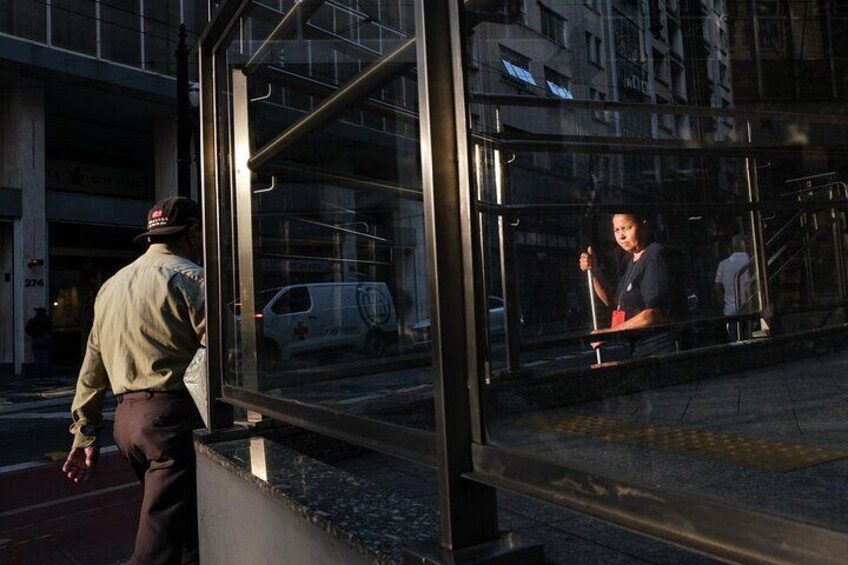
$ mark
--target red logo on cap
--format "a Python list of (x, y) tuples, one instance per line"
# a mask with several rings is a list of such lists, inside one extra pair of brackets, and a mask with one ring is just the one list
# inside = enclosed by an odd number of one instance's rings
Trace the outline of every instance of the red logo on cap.
[(164, 210), (157, 210), (153, 212), (152, 211), (151, 218), (158, 218), (162, 216), (164, 212), (162, 211)]

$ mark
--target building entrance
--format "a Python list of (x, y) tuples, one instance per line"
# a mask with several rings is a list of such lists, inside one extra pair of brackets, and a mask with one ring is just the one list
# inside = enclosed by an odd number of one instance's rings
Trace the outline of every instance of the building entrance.
[(13, 368), (14, 358), (14, 313), (13, 306), (15, 302), (14, 298), (13, 253), (13, 231), (11, 222), (0, 221), (0, 372), (4, 372), (6, 367)]
[[(140, 255), (144, 250), (132, 243), (132, 237), (138, 233), (138, 229), (114, 227), (77, 225), (53, 223), (51, 227), (50, 290), (51, 311), (53, 322), (53, 360), (54, 366), (70, 369), (79, 367), (84, 354), (86, 341), (91, 327), (95, 299), (102, 284), (117, 271)], [(59, 241), (64, 246), (56, 246)]]

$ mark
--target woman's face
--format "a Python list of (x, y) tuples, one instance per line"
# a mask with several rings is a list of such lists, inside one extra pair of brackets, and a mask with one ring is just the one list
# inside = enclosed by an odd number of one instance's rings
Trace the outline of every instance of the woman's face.
[(644, 229), (642, 224), (635, 217), (625, 214), (617, 214), (613, 216), (612, 221), (615, 239), (621, 248), (626, 252), (638, 252), (644, 249)]

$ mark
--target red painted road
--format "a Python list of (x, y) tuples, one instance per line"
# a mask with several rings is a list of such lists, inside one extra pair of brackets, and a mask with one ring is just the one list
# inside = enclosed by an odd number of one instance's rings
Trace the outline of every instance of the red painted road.
[(0, 474), (0, 563), (5, 565), (66, 564), (105, 565), (125, 561), (132, 553), (141, 495), (141, 488), (129, 466), (117, 453), (108, 453), (101, 457), (97, 475), (85, 485), (73, 485), (60, 471), (61, 463)]

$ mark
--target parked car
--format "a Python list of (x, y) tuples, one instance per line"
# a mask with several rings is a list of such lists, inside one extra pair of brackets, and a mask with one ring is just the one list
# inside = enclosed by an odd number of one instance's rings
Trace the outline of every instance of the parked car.
[[(505, 317), (504, 302), (502, 298), (495, 296), (488, 296), (488, 322), (490, 335), (495, 336), (505, 334)], [(413, 325), (409, 334), (411, 340), (414, 345), (424, 345), (430, 342), (432, 338), (431, 333), (431, 320), (428, 318), (418, 322)], [(523, 317), (521, 321), (523, 324)]]

